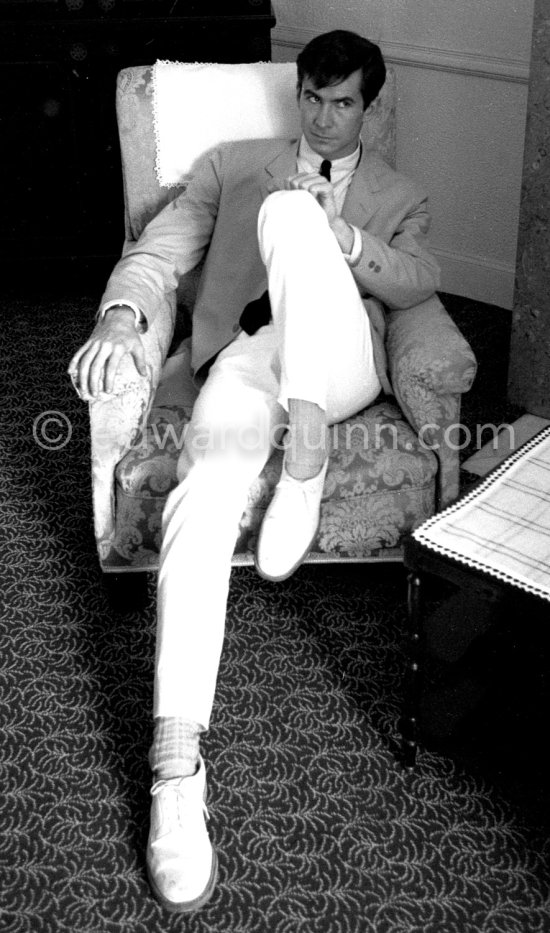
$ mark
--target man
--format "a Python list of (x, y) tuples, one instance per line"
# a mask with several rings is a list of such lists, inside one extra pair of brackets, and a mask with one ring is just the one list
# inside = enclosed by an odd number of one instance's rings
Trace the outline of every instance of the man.
[(337, 31), (316, 38), (298, 55), (298, 100), (302, 129), (301, 140), (257, 140), (223, 146), (203, 160), (187, 190), (157, 216), (116, 266), (103, 297), (99, 321), (90, 339), (76, 354), (68, 367), (84, 399), (111, 390), (119, 361), (129, 353), (142, 374), (146, 368), (140, 334), (159, 312), (163, 298), (207, 253), (193, 316), (193, 367), (200, 390), (178, 465), (178, 484), (165, 505), (158, 586), (158, 615), (153, 742), (149, 758), (154, 776), (151, 826), (147, 854), (150, 882), (157, 897), (170, 911), (192, 911), (206, 902), (214, 889), (217, 861), (205, 827), (205, 765), (199, 753), (199, 734), (208, 729), (223, 638), (231, 558), (251, 482), (259, 475), (275, 444), (283, 440), (285, 451), (282, 475), (262, 525), (256, 556), (257, 570), (270, 580), (285, 580), (303, 560), (316, 533), (327, 463), (326, 428), (370, 404), (382, 389), (391, 393), (384, 352), (384, 309), (407, 308), (431, 298), (438, 286), (438, 267), (422, 246), (430, 223), (424, 193), (390, 168), (359, 138), (365, 114), (385, 81), (385, 66), (378, 46), (353, 33)]

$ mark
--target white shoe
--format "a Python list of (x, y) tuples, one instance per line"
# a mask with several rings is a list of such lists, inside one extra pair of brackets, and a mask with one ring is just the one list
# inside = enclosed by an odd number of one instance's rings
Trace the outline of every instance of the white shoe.
[(281, 476), (265, 515), (261, 528), (256, 550), (255, 561), (258, 572), (266, 579), (277, 582), (288, 578), (304, 560), (312, 545), (319, 525), (321, 500), (328, 463), (328, 457), (319, 473), (309, 480), (297, 480), (287, 473), (284, 463)]
[(205, 824), (208, 814), (205, 804), (206, 790), (205, 762), (200, 757), (198, 770), (194, 776), (157, 781), (151, 789), (152, 799), (150, 830), (146, 856), (149, 881), (156, 898), (168, 910), (175, 913), (194, 911), (206, 903), (213, 893), (217, 876), (217, 856), (211, 844)]

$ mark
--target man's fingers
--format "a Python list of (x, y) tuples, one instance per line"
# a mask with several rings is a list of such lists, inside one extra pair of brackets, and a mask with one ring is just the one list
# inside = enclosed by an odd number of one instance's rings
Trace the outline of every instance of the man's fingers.
[(74, 388), (81, 398), (85, 400), (87, 396), (88, 365), (86, 364), (87, 356), (93, 343), (89, 339), (73, 356), (68, 365), (67, 370), (72, 382)]
[(95, 398), (102, 391), (108, 394), (113, 392), (116, 377), (121, 360), (127, 355), (131, 356), (138, 372), (142, 377), (147, 375), (145, 352), (139, 336), (135, 334), (132, 338), (118, 341), (104, 341), (91, 365), (88, 382), (91, 394)]
[(291, 179), (280, 179), (273, 179), (269, 182), (267, 186), (269, 193), (273, 193), (277, 191), (286, 190), (292, 190)]
[(83, 400), (88, 401), (90, 398), (90, 369), (98, 352), (99, 344), (95, 341), (88, 341), (78, 352), (73, 358), (69, 367), (69, 372), (75, 388)]
[(141, 339), (138, 336), (134, 350), (132, 352), (132, 356), (138, 372), (142, 377), (147, 377), (147, 370), (145, 353)]
[(78, 365), (80, 360), (89, 347), (90, 343), (90, 340), (87, 340), (76, 352), (73, 356), (68, 365), (68, 369), (67, 370), (70, 375), (76, 375), (78, 371), (79, 365)]
[(308, 180), (318, 179), (321, 177), (316, 173), (310, 173), (302, 172), (289, 177), (289, 181), (293, 183), (294, 187), (299, 186), (306, 184)]
[(97, 398), (98, 394), (103, 390), (107, 391), (104, 384), (105, 378), (105, 369), (107, 361), (110, 357), (113, 351), (113, 346), (111, 342), (107, 341), (97, 346), (97, 351), (89, 366), (87, 384), (88, 391), (92, 398)]
[(332, 195), (333, 191), (331, 183), (322, 176), (316, 173), (300, 173), (286, 178), (272, 179), (268, 185), (268, 189), (270, 193), (281, 190), (304, 190), (308, 191), (317, 197), (318, 195), (328, 197)]
[(326, 188), (332, 188), (331, 183), (318, 173), (299, 173), (293, 176), (290, 176), (288, 180), (291, 184), (293, 188), (296, 188), (308, 190), (313, 185), (317, 185), (321, 184)]
[(293, 180), (293, 188), (300, 190), (306, 190), (315, 195), (322, 192), (327, 195), (332, 194), (332, 186), (330, 182), (317, 175), (302, 177)]
[(129, 351), (121, 344), (116, 344), (111, 350), (110, 354), (106, 359), (106, 363), (103, 369), (103, 390), (108, 394), (112, 393), (114, 386), (114, 382), (120, 361), (125, 354)]
[(92, 336), (74, 355), (69, 364), (68, 370), (76, 390), (84, 401), (96, 399), (100, 392), (112, 393), (116, 374), (122, 358), (127, 354), (131, 355), (137, 370), (142, 377), (147, 375), (145, 352), (140, 337), (135, 331), (133, 322), (129, 325), (119, 322), (103, 322), (97, 326)]

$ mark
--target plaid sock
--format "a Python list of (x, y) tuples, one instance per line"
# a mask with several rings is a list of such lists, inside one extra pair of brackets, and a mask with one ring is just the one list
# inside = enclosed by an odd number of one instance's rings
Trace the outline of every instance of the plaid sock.
[(155, 780), (167, 780), (177, 777), (194, 775), (198, 767), (200, 734), (202, 729), (198, 724), (178, 717), (159, 717), (155, 719), (153, 740), (149, 753), (149, 762)]

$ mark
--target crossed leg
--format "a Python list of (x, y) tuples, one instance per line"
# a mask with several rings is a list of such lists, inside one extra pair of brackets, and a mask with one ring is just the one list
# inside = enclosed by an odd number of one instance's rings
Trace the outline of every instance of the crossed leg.
[[(209, 726), (224, 635), (227, 596), (232, 555), (249, 489), (288, 425), (296, 468), (307, 450), (306, 422), (317, 430), (353, 414), (374, 399), (380, 388), (374, 365), (369, 323), (351, 274), (320, 207), (308, 192), (279, 192), (267, 198), (259, 214), (259, 242), (268, 277), (273, 321), (251, 337), (243, 334), (220, 353), (197, 400), (178, 466), (179, 484), (167, 500), (163, 520), (163, 535), (158, 582), (158, 613), (154, 703), (155, 733), (150, 759), (155, 776), (148, 854), (149, 875), (157, 896), (170, 910), (193, 910), (209, 898), (215, 884), (216, 862), (203, 819), (204, 765), (198, 753), (198, 734)], [(181, 814), (188, 813), (184, 827)]]

